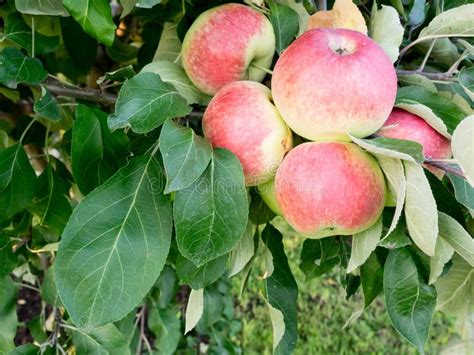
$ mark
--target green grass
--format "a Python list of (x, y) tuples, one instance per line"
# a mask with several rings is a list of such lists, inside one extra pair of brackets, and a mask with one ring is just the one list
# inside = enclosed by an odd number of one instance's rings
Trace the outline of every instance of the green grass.
[[(345, 301), (345, 290), (341, 287), (338, 275), (339, 271), (336, 267), (329, 275), (306, 281), (304, 275), (298, 267), (300, 250), (303, 239), (297, 236), (289, 230), (285, 229), (285, 235), (284, 242), (290, 265), (297, 281), (299, 290), (298, 307), (299, 337), (296, 353), (305, 355), (324, 354), (416, 354), (416, 349), (400, 337), (391, 325), (385, 310), (383, 299), (379, 296), (374, 302), (352, 326), (342, 329), (358, 303), (362, 301), (362, 296), (358, 293), (355, 300)], [(261, 284), (258, 278), (262, 273), (262, 269), (256, 264), (245, 292), (242, 306), (243, 336), (243, 345), (244, 353), (251, 354), (271, 354), (272, 334), (271, 322), (262, 298), (258, 296)], [(435, 354), (440, 353), (442, 349), (455, 334), (454, 323), (442, 314), (437, 311), (433, 321), (429, 339), (425, 349), (428, 354)], [(286, 228), (283, 224), (277, 222), (278, 229)]]

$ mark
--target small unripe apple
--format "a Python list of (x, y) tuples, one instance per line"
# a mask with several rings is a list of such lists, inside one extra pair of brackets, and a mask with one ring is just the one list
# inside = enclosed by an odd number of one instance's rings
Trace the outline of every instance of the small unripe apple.
[[(423, 147), (423, 153), (426, 158), (439, 159), (449, 159), (452, 155), (450, 141), (439, 133), (433, 128), (422, 118), (414, 114), (399, 108), (394, 108), (384, 125), (376, 134), (382, 137), (414, 141), (420, 143)], [(444, 171), (429, 165), (425, 164), (426, 168), (438, 177), (442, 177)]]
[(194, 85), (207, 94), (213, 95), (223, 86), (233, 81), (242, 80), (251, 80), (260, 82), (267, 73), (260, 68), (267, 69), (271, 66), (275, 48), (275, 37), (273, 28), (269, 20), (261, 13), (247, 6), (240, 4), (230, 3), (213, 8), (202, 13), (191, 26), (184, 38), (181, 56), (183, 67)]
[(272, 78), (272, 91), (276, 107), (292, 130), (299, 135), (310, 140), (323, 140), (350, 141), (348, 134), (363, 138), (377, 131), (385, 122), (394, 104), (397, 87), (397, 78), (392, 62), (379, 45), (362, 33), (344, 29), (315, 29), (307, 32), (297, 39), (285, 50), (276, 63)]
[(292, 134), (273, 104), (270, 90), (262, 84), (251, 81), (237, 81), (224, 86), (211, 100), (204, 114), (202, 123), (204, 135), (214, 147), (226, 148), (237, 156), (242, 165), (247, 185), (251, 186), (267, 182), (273, 177), (286, 152), (292, 147)]
[(262, 184), (257, 187), (259, 193), (265, 203), (276, 215), (280, 215), (281, 217), (282, 213), (281, 210), (276, 199), (275, 190), (275, 181), (276, 180), (272, 179), (266, 183)]
[(339, 142), (310, 142), (299, 145), (289, 152), (278, 169), (275, 180), (275, 191), (277, 200), (283, 216), (292, 227), (301, 234), (313, 237), (319, 237), (333, 235), (349, 235), (360, 232), (372, 226), (380, 216), (384, 208), (386, 188), (383, 174), (376, 160), (353, 143)]

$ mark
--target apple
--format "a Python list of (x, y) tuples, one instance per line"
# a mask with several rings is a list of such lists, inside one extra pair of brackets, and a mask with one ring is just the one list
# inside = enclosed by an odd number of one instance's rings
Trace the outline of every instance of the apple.
[(274, 175), (285, 154), (292, 146), (292, 133), (272, 103), (271, 91), (262, 84), (251, 81), (235, 81), (223, 87), (211, 100), (204, 114), (202, 123), (204, 135), (214, 147), (226, 148), (235, 154), (241, 162), (245, 177), (246, 185), (252, 186), (269, 181)]
[(362, 138), (372, 134), (384, 124), (394, 104), (397, 88), (397, 79), (395, 70), (390, 59), (379, 45), (362, 33), (345, 29), (315, 29), (307, 32), (297, 39), (285, 50), (276, 63), (272, 78), (272, 91), (276, 107), (292, 130), (299, 135), (309, 140), (317, 141), (322, 140), (350, 141), (349, 134)]
[(266, 70), (271, 66), (275, 48), (275, 36), (273, 28), (269, 20), (261, 13), (247, 6), (240, 4), (230, 3), (215, 7), (202, 13), (195, 21), (185, 35), (181, 55), (182, 64), (191, 81), (206, 94), (213, 95), (222, 87), (231, 82), (239, 80), (250, 80), (260, 82), (266, 76)]
[[(394, 108), (389, 117), (382, 128), (375, 133), (382, 137), (414, 141), (420, 143), (423, 147), (423, 153), (426, 158), (439, 159), (449, 159), (452, 155), (450, 141), (445, 137), (439, 133), (433, 128), (422, 118), (414, 114), (399, 108)], [(443, 177), (443, 171), (430, 165), (425, 164), (424, 166), (435, 175), (439, 177)]]
[(372, 226), (379, 218), (383, 210), (385, 202), (386, 187), (383, 174), (378, 164), (374, 158), (354, 144), (345, 142), (310, 142), (299, 145), (289, 152), (278, 169), (275, 180), (275, 194), (283, 216), (296, 231), (303, 235), (315, 238), (333, 235), (349, 235), (360, 232)]
[(267, 206), (277, 215), (281, 216), (282, 214), (281, 210), (276, 199), (275, 190), (275, 181), (276, 180), (272, 179), (266, 183), (259, 185), (258, 185), (257, 189), (260, 195)]

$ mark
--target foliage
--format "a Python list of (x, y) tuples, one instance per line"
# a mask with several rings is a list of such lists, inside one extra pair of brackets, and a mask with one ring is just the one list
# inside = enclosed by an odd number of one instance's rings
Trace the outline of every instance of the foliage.
[[(362, 1), (357, 4), (337, 2), (331, 13), (333, 23), (365, 30), (386, 52), (398, 70), (399, 86), (395, 106), (416, 114), (452, 142), (453, 159), (441, 161), (424, 158), (420, 143), (379, 137), (352, 138), (353, 142), (377, 158), (394, 201), (375, 225), (353, 237), (333, 237), (305, 240), (266, 207), (256, 189), (245, 187), (242, 166), (231, 151), (213, 148), (202, 136), (201, 116), (211, 98), (198, 90), (181, 66), (180, 57), (182, 37), (199, 14), (228, 0), (127, 0), (115, 1), (7, 0), (0, 3), (0, 354), (71, 352), (108, 354), (193, 352), (234, 353), (249, 351), (287, 353), (382, 350), (364, 341), (354, 349), (342, 336), (332, 345), (332, 334), (348, 332), (352, 338), (376, 334), (378, 323), (390, 324), (403, 339), (402, 345), (390, 335), (403, 351), (422, 352), (433, 348), (432, 343), (446, 343), (447, 334), (438, 334), (440, 313), (456, 317), (459, 325), (468, 322), (473, 310), (474, 225), (473, 148), (473, 68), (474, 6), (464, 1)], [(250, 0), (245, 3), (268, 16), (276, 34), (275, 60), (309, 26), (321, 25), (314, 1), (278, 0), (261, 1)], [(341, 307), (340, 290), (353, 306), (353, 314), (324, 309), (326, 299), (338, 298), (330, 307)], [(441, 180), (422, 168), (430, 165), (446, 172)], [(458, 327), (465, 351), (469, 352), (467, 334)], [(321, 298), (314, 298), (313, 287), (324, 287)], [(314, 330), (304, 326), (321, 313)], [(260, 306), (247, 313), (245, 299)], [(16, 301), (19, 297), (28, 301), (28, 313)], [(251, 337), (265, 339), (265, 344), (254, 342)], [(345, 321), (344, 330), (333, 329)]]

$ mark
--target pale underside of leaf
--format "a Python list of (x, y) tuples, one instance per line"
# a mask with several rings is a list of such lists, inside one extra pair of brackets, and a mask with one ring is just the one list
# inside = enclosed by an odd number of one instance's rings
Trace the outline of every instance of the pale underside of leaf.
[(352, 239), (352, 247), (351, 256), (347, 268), (347, 273), (351, 273), (358, 267), (364, 263), (375, 249), (380, 240), (382, 233), (382, 219), (380, 218), (375, 224), (366, 230), (362, 232), (355, 234)]
[(195, 290), (191, 289), (185, 315), (185, 335), (196, 326), (200, 319), (203, 313), (204, 309), (204, 289)]

